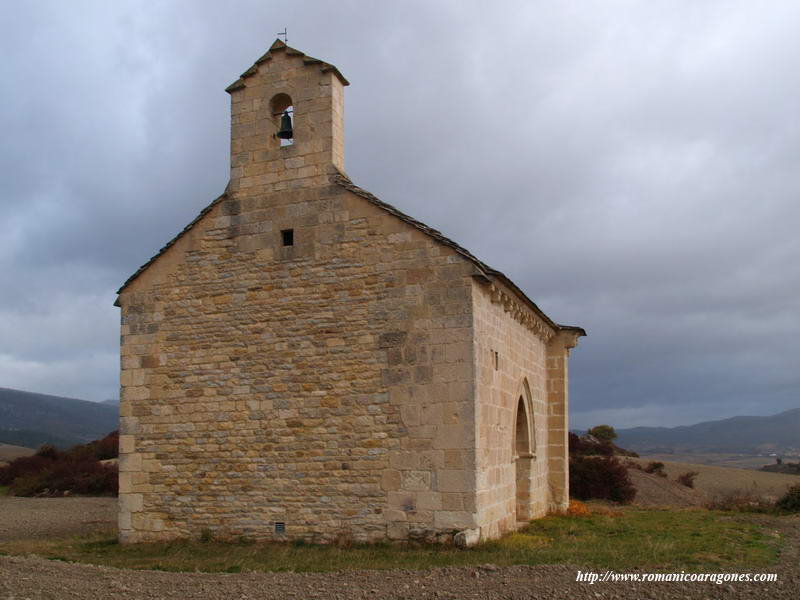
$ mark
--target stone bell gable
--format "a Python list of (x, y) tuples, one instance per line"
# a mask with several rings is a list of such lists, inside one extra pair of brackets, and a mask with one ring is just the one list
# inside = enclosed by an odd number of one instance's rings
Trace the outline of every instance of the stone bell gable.
[(362, 540), (419, 538), (467, 543), (498, 536), (527, 520), (567, 506), (567, 357), (582, 329), (555, 324), (510, 280), (449, 239), (355, 185), (343, 172), (343, 76), (336, 68), (278, 42), (227, 89), (231, 96), (231, 177), (227, 189), (121, 287), (116, 305), (121, 307), (120, 540), (127, 542), (193, 537), (208, 529), (217, 536), (328, 541), (343, 537)]
[[(235, 82), (227, 88), (231, 98), (231, 168), (229, 190), (244, 198), (285, 190), (323, 186), (328, 184), (328, 176), (344, 169), (344, 89), (349, 83), (334, 66), (310, 57), (276, 40), (269, 50)], [(291, 107), (294, 137), (289, 144), (274, 135), (279, 130), (282, 114)]]

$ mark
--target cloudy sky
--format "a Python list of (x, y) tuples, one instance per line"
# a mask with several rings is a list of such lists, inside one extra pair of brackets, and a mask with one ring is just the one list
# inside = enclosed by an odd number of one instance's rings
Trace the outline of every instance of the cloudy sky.
[(571, 360), (572, 426), (678, 425), (742, 414), (765, 415), (800, 406), (800, 234), (800, 5), (795, 2), (678, 1), (468, 2), (463, 0), (295, 2), (258, 0), (131, 2), (39, 1), (0, 6), (0, 131), (0, 386), (95, 400), (118, 396), (118, 310), (112, 306), (119, 285), (226, 187), (228, 172), (229, 97), (223, 90), (288, 27), (290, 46), (337, 65), (351, 82), (346, 94), (347, 172), (356, 183), (443, 232), (516, 281), (556, 321), (583, 326), (589, 332)]

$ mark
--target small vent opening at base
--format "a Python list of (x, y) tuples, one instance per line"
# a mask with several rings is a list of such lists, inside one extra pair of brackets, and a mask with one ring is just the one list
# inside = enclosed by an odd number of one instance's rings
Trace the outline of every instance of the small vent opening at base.
[(278, 534), (285, 534), (285, 528), (286, 530), (285, 522), (275, 522), (275, 533)]

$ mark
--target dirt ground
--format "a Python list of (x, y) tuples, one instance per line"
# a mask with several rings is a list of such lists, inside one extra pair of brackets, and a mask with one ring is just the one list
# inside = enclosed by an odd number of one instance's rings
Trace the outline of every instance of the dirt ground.
[(647, 473), (634, 469), (630, 469), (629, 473), (632, 481), (637, 490), (633, 504), (644, 507), (675, 507), (684, 508), (694, 506), (703, 506), (710, 500), (709, 496), (698, 490), (689, 488), (670, 479)]
[[(74, 535), (90, 533), (97, 530), (105, 530), (116, 527), (117, 509), (117, 498), (26, 498), (7, 496), (0, 496), (0, 542), (17, 539), (40, 539), (66, 537)], [(1, 596), (0, 600), (7, 600)]]
[(25, 456), (29, 456), (35, 453), (34, 449), (0, 443), (0, 467), (19, 457)]
[[(689, 463), (663, 461), (669, 479), (673, 480), (679, 475), (688, 471), (695, 471), (699, 473), (695, 480), (695, 489), (713, 498), (745, 490), (753, 495), (775, 499), (784, 494), (789, 486), (800, 482), (800, 476), (735, 468), (731, 468)], [(630, 459), (644, 466), (651, 462), (653, 458), (646, 458)]]
[[(559, 599), (643, 599), (758, 598), (795, 599), (800, 588), (800, 522), (800, 517), (780, 520), (780, 525), (789, 542), (777, 566), (766, 571), (778, 573), (776, 583), (598, 583), (593, 585), (574, 581), (580, 567), (571, 565), (498, 567), (491, 566), (439, 569), (424, 571), (391, 570), (326, 573), (247, 573), (233, 574), (171, 573), (156, 571), (137, 571), (45, 560), (35, 557), (0, 557), (0, 600), (32, 600), (81, 598), (86, 600), (115, 599), (264, 600), (337, 599), (341, 600), (372, 599), (442, 600)], [(108, 528), (108, 519), (114, 515), (114, 500), (101, 498), (72, 498), (38, 499), (0, 498), (0, 541), (35, 536), (58, 536), (81, 532), (93, 527)]]
[[(762, 466), (775, 463), (775, 458), (766, 456), (753, 456), (736, 454), (710, 453), (697, 454), (687, 453), (676, 453), (672, 454), (652, 454), (642, 455), (641, 458), (650, 461), (664, 461), (697, 464), (730, 468), (734, 468), (754, 470), (759, 470)], [(794, 458), (786, 458), (790, 461), (795, 460)], [(796, 460), (800, 460), (799, 456)]]

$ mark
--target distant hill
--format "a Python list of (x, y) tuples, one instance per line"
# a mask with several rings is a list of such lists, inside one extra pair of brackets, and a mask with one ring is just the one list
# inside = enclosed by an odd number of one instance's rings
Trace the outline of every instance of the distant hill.
[(118, 428), (118, 404), (101, 403), (3, 388), (0, 388), (0, 443), (36, 448), (42, 444), (49, 443), (62, 448), (99, 439)]
[(694, 425), (669, 428), (659, 427), (640, 427), (617, 430), (618, 437), (615, 441), (618, 445), (645, 454), (685, 452), (704, 453), (710, 452), (723, 453), (766, 454), (774, 453), (779, 455), (800, 453), (800, 408), (767, 417), (741, 416), (715, 421), (702, 422)]
[(44, 444), (49, 444), (64, 449), (80, 443), (75, 441), (76, 438), (59, 436), (45, 431), (22, 429), (7, 429), (0, 427), (0, 443), (36, 449)]

